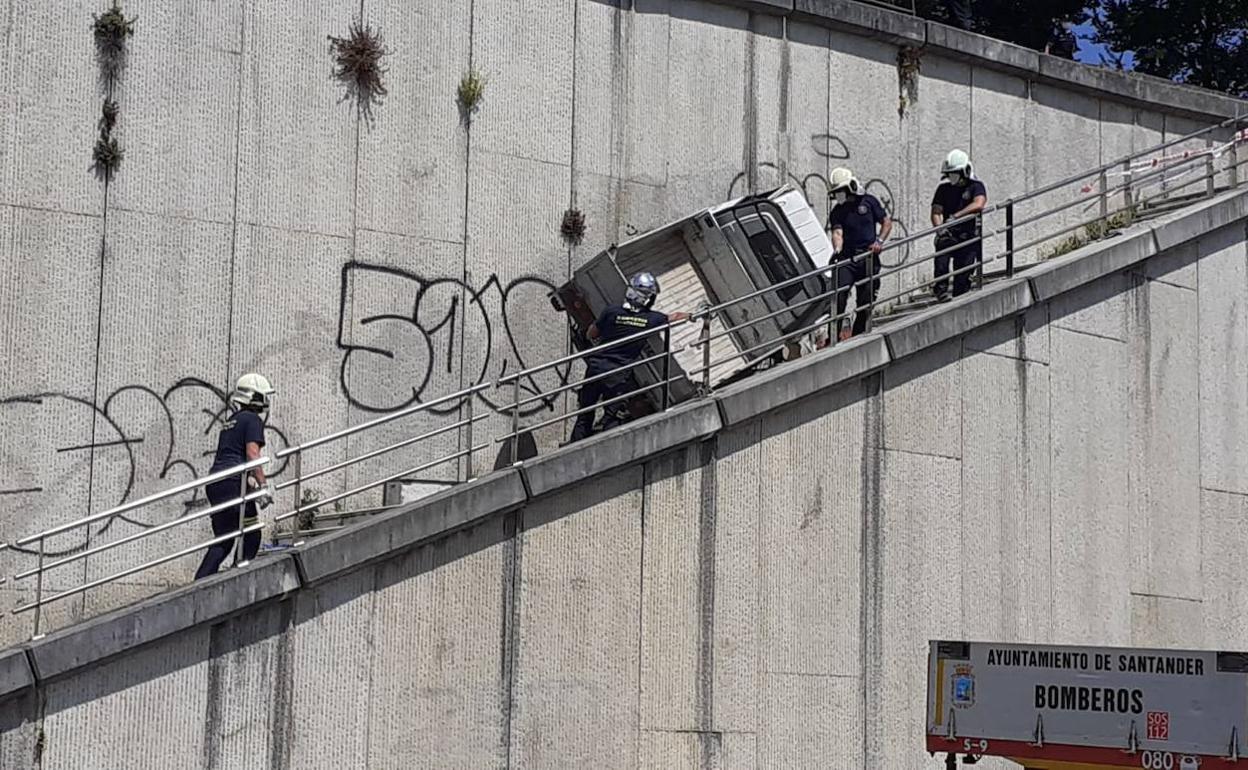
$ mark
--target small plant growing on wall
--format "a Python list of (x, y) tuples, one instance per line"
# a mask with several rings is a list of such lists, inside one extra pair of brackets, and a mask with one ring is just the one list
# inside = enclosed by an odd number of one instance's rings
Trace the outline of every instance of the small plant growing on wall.
[(470, 121), (472, 116), (479, 108), (480, 104), (484, 97), (487, 82), (485, 77), (475, 69), (470, 69), (462, 78), (458, 87), (457, 98), (462, 120), (466, 123)]
[(898, 109), (899, 115), (904, 118), (909, 107), (918, 102), (919, 94), (919, 77), (921, 69), (921, 63), (922, 49), (915, 47), (902, 47), (898, 53), (899, 103)]
[(126, 17), (117, 1), (103, 14), (93, 15), (92, 28), (97, 63), (101, 85), (105, 98), (97, 125), (98, 135), (92, 151), (92, 170), (106, 183), (112, 180), (119, 168), (124, 157), (124, 151), (113, 133), (118, 121), (119, 107), (114, 98), (115, 84), (126, 64), (128, 40), (134, 35), (135, 19)]
[(332, 77), (346, 88), (345, 100), (350, 99), (355, 102), (359, 114), (370, 124), (373, 120), (373, 107), (381, 105), (388, 92), (383, 79), (387, 69), (382, 60), (389, 54), (380, 31), (359, 21), (352, 22), (347, 37), (329, 36), (330, 49), (334, 62)]
[(571, 208), (565, 211), (561, 225), (561, 234), (565, 241), (572, 245), (579, 245), (583, 240), (586, 230), (585, 214), (577, 209)]
[(108, 80), (114, 78), (124, 66), (127, 52), (127, 41), (134, 33), (135, 19), (127, 19), (118, 4), (114, 3), (110, 9), (101, 15), (93, 15), (92, 28), (97, 60), (103, 79)]

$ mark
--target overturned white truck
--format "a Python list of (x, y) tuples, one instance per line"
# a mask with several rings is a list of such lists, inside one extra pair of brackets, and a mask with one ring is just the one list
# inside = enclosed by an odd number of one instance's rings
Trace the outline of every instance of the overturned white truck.
[(1006, 757), (1030, 770), (1088, 770), (1130, 767), (1151, 770), (1197, 770), (1248, 768), (1248, 652), (1190, 651), (1101, 647), (1069, 647), (950, 641), (933, 641), (929, 651), (926, 749), (941, 756), (947, 768), (956, 767), (959, 756), (966, 765), (986, 756)]
[[(786, 347), (785, 337), (826, 317), (831, 301), (808, 301), (830, 290), (827, 280), (817, 276), (770, 291), (761, 291), (830, 264), (833, 249), (824, 228), (800, 190), (787, 186), (770, 192), (748, 196), (700, 211), (608, 249), (591, 259), (550, 296), (556, 310), (567, 313), (578, 350), (591, 346), (584, 333), (607, 305), (622, 303), (630, 276), (646, 270), (657, 278), (661, 290), (654, 309), (668, 313), (720, 306), (741, 299), (712, 313), (709, 320), (711, 374), (705, 377), (703, 351), (692, 346), (706, 331), (700, 322), (679, 326), (672, 332), (671, 402), (692, 397), (699, 383), (721, 384), (744, 375), (761, 364), (779, 359)], [(634, 416), (656, 410), (662, 397), (658, 387), (640, 393), (630, 405)], [(642, 389), (663, 381), (663, 362), (657, 361), (634, 370)], [(645, 357), (661, 356), (665, 342), (659, 334), (648, 341)]]

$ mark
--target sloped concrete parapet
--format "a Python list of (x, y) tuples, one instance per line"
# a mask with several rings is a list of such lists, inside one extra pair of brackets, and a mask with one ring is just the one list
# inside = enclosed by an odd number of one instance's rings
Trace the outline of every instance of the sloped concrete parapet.
[(444, 535), (492, 515), (521, 506), (526, 499), (524, 486), (517, 471), (509, 469), (452, 488), (357, 525), (307, 543), (294, 550), (305, 583), (312, 584), (359, 567), (435, 536)]
[(521, 469), (529, 495), (534, 498), (623, 466), (651, 458), (657, 454), (710, 437), (722, 428), (720, 416), (713, 400), (705, 399), (681, 405), (666, 412), (649, 416), (612, 431), (560, 449), (548, 455), (524, 462)]
[(927, 45), (960, 60), (973, 62), (986, 60), (1005, 70), (1012, 70), (1014, 74), (1031, 75), (1039, 72), (1041, 54), (1036, 51), (1017, 45), (929, 20), (926, 24), (926, 41)]
[(1248, 216), (1248, 190), (1239, 190), (1222, 194), (1204, 203), (1188, 207), (1148, 223), (1158, 251), (1164, 251), (1191, 240), (1202, 234), (1211, 232)]
[(1047, 300), (1103, 276), (1117, 271), (1148, 258), (1157, 252), (1150, 226), (1140, 225), (1128, 229), (1120, 235), (1090, 244), (1062, 257), (1044, 263), (1028, 271), (1027, 278), (1037, 301)]
[(14, 648), (0, 654), (0, 700), (11, 694), (33, 686), (36, 682), (25, 648)]
[(870, 334), (800, 360), (783, 365), (717, 392), (715, 397), (725, 427), (741, 423), (823, 390), (863, 376), (888, 364), (890, 359), (883, 337)]
[(145, 600), (68, 628), (31, 643), (30, 649), (33, 666), (39, 679), (45, 680), (204, 623), (223, 618), (251, 606), (286, 595), (300, 587), (294, 560), (289, 554), (266, 557), (243, 568), (229, 570), (224, 573)]
[(856, 33), (904, 45), (923, 45), (926, 41), (925, 22), (916, 17), (863, 3), (846, 0), (794, 0), (794, 15), (826, 25), (830, 21), (853, 27)]
[(1032, 296), (1025, 280), (1015, 279), (986, 287), (979, 291), (961, 297), (948, 306), (937, 306), (887, 328), (883, 334), (890, 354), (894, 360), (908, 356), (920, 350), (959, 336), (988, 323), (1024, 312), (1032, 303)]
[(787, 16), (793, 12), (795, 0), (722, 0), (726, 4), (741, 7), (753, 11), (772, 15)]

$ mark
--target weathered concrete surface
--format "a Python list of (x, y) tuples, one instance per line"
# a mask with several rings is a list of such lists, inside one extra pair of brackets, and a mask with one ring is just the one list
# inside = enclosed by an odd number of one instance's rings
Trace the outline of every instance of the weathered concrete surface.
[[(245, 371), (262, 370), (280, 389), (268, 432), (270, 451), (503, 376), (568, 352), (567, 324), (548, 308), (547, 293), (601, 248), (704, 206), (784, 183), (799, 185), (822, 218), (831, 168), (847, 164), (895, 215), (899, 235), (924, 229), (941, 158), (955, 146), (970, 151), (995, 203), (1058, 177), (1234, 114), (1243, 106), (1224, 96), (1063, 62), (972, 34), (849, 0), (542, 0), (517, 10), (501, 0), (471, 3), (332, 0), (307, 13), (291, 4), (129, 1), (123, 12), (138, 19), (125, 68), (112, 85), (101, 79), (89, 27), (97, 3), (11, 0), (0, 14), (0, 81), (11, 84), (0, 101), (0, 420), (0, 467), (6, 477), (0, 539), (22, 536), (206, 472), (230, 382)], [(470, 437), (462, 429), (315, 480), (303, 491), (323, 497), (402, 471), (409, 500), (470, 476), (464, 459), (419, 467), (464, 449)], [(357, 16), (384, 37), (387, 94), (365, 116), (331, 72), (328, 36), (343, 37)], [(48, 616), (54, 628), (186, 581), (196, 561), (192, 556), (64, 604)], [(442, 426), (464, 414), (462, 402), (318, 449), (304, 459), (316, 469)], [(47, 584), (60, 589), (208, 537), (207, 521), (157, 541), (143, 541), (56, 571)], [(58, 551), (109, 542), (171, 519), (193, 501), (183, 500), (58, 539)], [(114, 133), (126, 156), (108, 183), (89, 169), (103, 101), (111, 96), (120, 108)], [(930, 278), (926, 241), (890, 253), (883, 293), (894, 295)], [(475, 399), (474, 445), (508, 430), (507, 394), (493, 389)], [(729, 423), (789, 395), (827, 388), (821, 365), (792, 393), (739, 392)], [(924, 323), (894, 330), (888, 355), (901, 358), (935, 338), (967, 330)], [(485, 99), (470, 116), (455, 103), (458, 84), (470, 69), (486, 77)], [(576, 380), (579, 364), (536, 373), (522, 383), (522, 397)], [(897, 56), (903, 48), (922, 48), (919, 70), (902, 108)], [(523, 408), (522, 426), (566, 412), (574, 399), (566, 393)], [(585, 213), (587, 231), (579, 245), (560, 237), (563, 214), (570, 208)], [(534, 436), (544, 452), (567, 437), (567, 425), (551, 425)], [(472, 476), (495, 465), (499, 446), (474, 453)], [(34, 566), (31, 555), (4, 552), (0, 572)], [(341, 504), (349, 510), (379, 503), (376, 490)], [(293, 492), (281, 493), (278, 510), (295, 505)], [(1221, 226), (1200, 213), (1191, 227)]]
[[(739, 388), (693, 403), (393, 511), (294, 551), (66, 629), (0, 657), (0, 758), (19, 767), (42, 745), (44, 767), (75, 767), (87, 751), (102, 766), (165, 766), (133, 758), (133, 746), (183, 765), (223, 768), (254, 760), (270, 767), (763, 767), (928, 768), (921, 741), (928, 639), (985, 638), (1020, 642), (1237, 648), (1244, 634), (1241, 553), (1248, 541), (1248, 493), (1235, 488), (1243, 381), (1234, 363), (1248, 358), (1248, 340), (1237, 330), (1248, 267), (1243, 218), (1199, 234), (1203, 206), (1142, 233), (1150, 241), (1192, 238), (1131, 264), (1112, 240), (1035, 272), (1034, 285), (1065, 287), (1031, 297), (1026, 279), (1014, 283), (1030, 301), (989, 315), (969, 301), (942, 307), (922, 321), (951, 329), (892, 359), (880, 334), (772, 371), (764, 382), (788, 398), (768, 401)], [(845, 368), (875, 341), (879, 363)]]

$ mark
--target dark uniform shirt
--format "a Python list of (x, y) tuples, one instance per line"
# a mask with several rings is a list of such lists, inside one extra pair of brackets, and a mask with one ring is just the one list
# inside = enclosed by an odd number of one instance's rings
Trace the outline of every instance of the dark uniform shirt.
[(847, 259), (858, 256), (865, 252), (878, 237), (877, 226), (882, 224), (888, 215), (879, 200), (871, 194), (865, 194), (861, 196), (851, 196), (845, 203), (837, 204), (830, 213), (827, 230), (841, 229), (843, 238), (842, 257)]
[(213, 473), (231, 468), (247, 462), (246, 445), (252, 441), (263, 447), (265, 443), (263, 422), (257, 413), (246, 410), (239, 410), (230, 416), (223, 426), (219, 438), (215, 459), (209, 473)]
[(598, 346), (592, 354), (587, 357), (587, 369), (601, 373), (633, 362), (638, 359), (649, 337), (642, 336), (628, 342), (604, 348), (607, 343), (637, 334), (645, 330), (662, 326), (668, 323), (668, 315), (652, 310), (633, 311), (619, 305), (613, 305), (605, 309), (595, 324), (599, 334)]
[[(953, 219), (956, 213), (972, 203), (976, 196), (987, 196), (985, 184), (976, 179), (971, 179), (965, 186), (958, 186), (946, 181), (941, 183), (936, 190), (932, 203), (933, 211), (940, 213), (948, 220)], [(978, 236), (979, 217), (951, 227), (945, 230), (959, 240), (966, 240)]]

